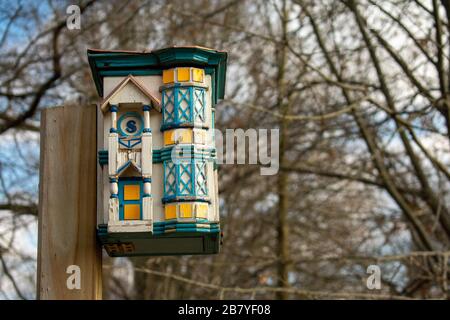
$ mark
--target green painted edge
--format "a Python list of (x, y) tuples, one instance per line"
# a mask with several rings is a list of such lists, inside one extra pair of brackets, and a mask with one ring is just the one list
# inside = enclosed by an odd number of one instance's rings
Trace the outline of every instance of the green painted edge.
[(220, 251), (221, 241), (221, 235), (219, 230), (212, 232), (196, 232), (188, 231), (185, 229), (179, 231), (155, 235), (150, 233), (114, 233), (108, 234), (106, 231), (106, 225), (100, 225), (97, 231), (97, 237), (102, 245), (109, 244), (132, 243), (136, 240), (148, 242), (149, 243), (156, 239), (167, 238), (165, 239), (176, 238), (186, 238), (186, 240), (194, 237), (203, 239), (203, 249), (199, 251), (184, 252), (182, 253), (171, 250), (156, 253), (149, 251), (141, 251), (137, 252), (112, 254), (111, 257), (142, 256), (155, 256), (178, 255), (196, 255), (215, 254)]
[(103, 51), (91, 49), (87, 50), (88, 61), (91, 69), (94, 82), (99, 96), (103, 97), (103, 76), (127, 76), (128, 74), (137, 75), (150, 75), (161, 74), (163, 70), (171, 67), (182, 66), (188, 66), (205, 68), (207, 74), (210, 74), (212, 78), (212, 85), (213, 105), (216, 104), (218, 99), (223, 99), (225, 91), (226, 74), (228, 53), (210, 49), (195, 47), (171, 47), (149, 52), (131, 52), (109, 51)]
[[(207, 161), (213, 161), (216, 165), (216, 148), (212, 147), (201, 147), (193, 145), (189, 145), (183, 146), (178, 145), (177, 147), (181, 149), (180, 152), (191, 152), (190, 154), (188, 155), (192, 156), (188, 159), (203, 159)], [(171, 160), (171, 153), (174, 146), (168, 146), (160, 149), (156, 149), (152, 150), (152, 163), (161, 163), (165, 160)], [(108, 150), (98, 150), (98, 161), (101, 166), (108, 164)], [(196, 151), (195, 153), (191, 151)]]

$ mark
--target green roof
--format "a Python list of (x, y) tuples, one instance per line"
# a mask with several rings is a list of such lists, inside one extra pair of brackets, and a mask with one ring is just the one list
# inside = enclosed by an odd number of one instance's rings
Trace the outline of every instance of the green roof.
[(212, 78), (212, 90), (213, 104), (216, 104), (218, 99), (224, 99), (226, 71), (227, 53), (222, 51), (196, 46), (190, 47), (172, 47), (150, 51), (120, 51), (110, 50), (88, 49), (87, 54), (93, 77), (99, 96), (103, 98), (103, 78), (110, 76), (127, 76), (130, 74), (134, 76), (151, 75), (158, 75), (162, 74), (162, 70), (173, 67), (187, 66), (204, 68), (207, 74), (210, 74)]

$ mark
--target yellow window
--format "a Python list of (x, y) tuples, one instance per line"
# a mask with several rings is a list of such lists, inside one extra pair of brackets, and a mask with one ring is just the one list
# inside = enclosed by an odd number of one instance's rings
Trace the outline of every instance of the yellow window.
[(208, 217), (208, 204), (197, 204), (196, 209), (196, 217), (198, 218), (202, 218), (207, 219)]
[(165, 84), (169, 83), (173, 83), (174, 81), (174, 69), (170, 69), (166, 70), (163, 70), (163, 83)]
[(140, 218), (140, 205), (138, 204), (125, 204), (124, 207), (124, 220), (139, 220)]
[(179, 143), (192, 143), (192, 130), (190, 129), (182, 129), (184, 130), (179, 130), (179, 133), (178, 131), (175, 138), (178, 142)]
[(193, 68), (193, 81), (198, 82), (203, 82), (204, 72), (204, 70), (202, 69)]
[(192, 216), (192, 205), (188, 203), (182, 203), (184, 204), (180, 204), (180, 217), (185, 218), (191, 218)]
[(165, 205), (165, 218), (166, 220), (175, 219), (177, 218), (176, 211), (176, 205), (172, 204), (170, 205)]
[(178, 82), (185, 82), (190, 80), (190, 68), (177, 68), (177, 78)]
[(178, 129), (174, 130), (164, 131), (164, 144), (166, 145), (170, 145), (176, 143), (192, 143), (192, 129)]
[(124, 200), (139, 200), (140, 198), (140, 186), (138, 185), (125, 185), (124, 188)]
[(164, 144), (166, 145), (170, 145), (174, 143), (174, 132), (173, 130), (169, 130), (164, 132)]

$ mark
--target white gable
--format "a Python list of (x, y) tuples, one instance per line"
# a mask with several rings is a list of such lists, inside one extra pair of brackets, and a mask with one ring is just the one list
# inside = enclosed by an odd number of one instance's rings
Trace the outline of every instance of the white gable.
[(147, 88), (134, 77), (131, 75), (126, 76), (128, 77), (122, 79), (122, 80), (105, 98), (101, 104), (101, 110), (106, 112), (108, 105), (129, 104), (133, 104), (135, 103), (151, 105), (159, 111), (161, 111), (160, 100), (153, 95)]
[(133, 82), (128, 82), (125, 86), (118, 91), (108, 102), (115, 105), (122, 103), (140, 103), (150, 105), (151, 103), (149, 97), (144, 94)]

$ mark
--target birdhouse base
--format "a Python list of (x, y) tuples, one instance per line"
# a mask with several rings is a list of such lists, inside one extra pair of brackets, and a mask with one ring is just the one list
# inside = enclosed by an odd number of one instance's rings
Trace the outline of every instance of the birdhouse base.
[(108, 233), (107, 229), (107, 225), (99, 225), (97, 231), (97, 235), (100, 242), (110, 257), (141, 256), (189, 255), (214, 254), (219, 253), (221, 236), (218, 224), (213, 224), (208, 228), (199, 228), (193, 223), (191, 227), (185, 224), (181, 227), (173, 224), (162, 229), (156, 225), (154, 232), (138, 232)]

